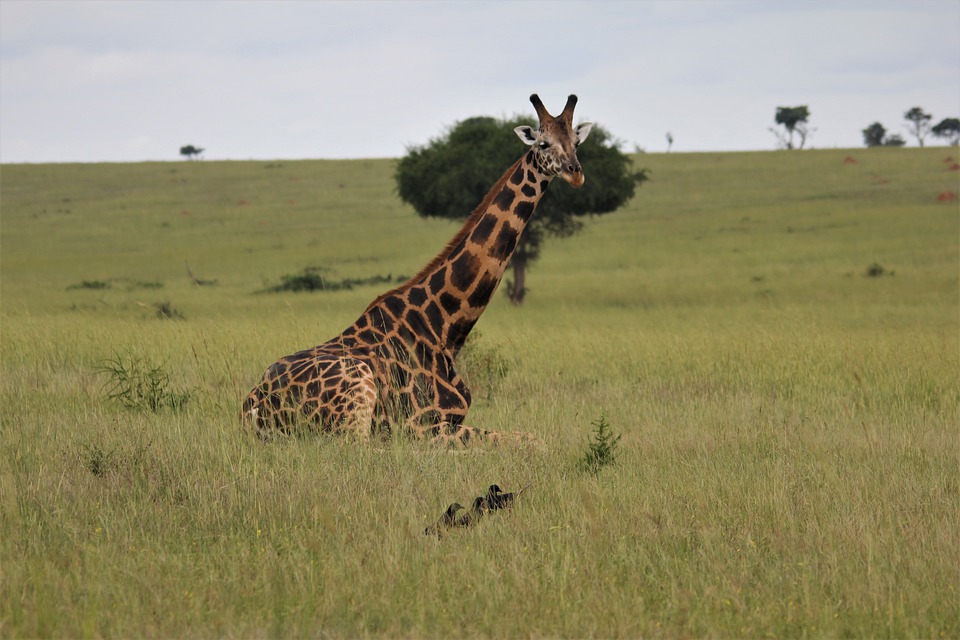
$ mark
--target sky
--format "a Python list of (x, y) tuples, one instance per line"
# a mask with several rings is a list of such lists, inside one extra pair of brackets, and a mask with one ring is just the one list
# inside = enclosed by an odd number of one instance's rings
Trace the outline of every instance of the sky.
[(551, 112), (560, 112), (569, 93), (580, 96), (574, 120), (598, 122), (620, 140), (625, 151), (665, 152), (670, 132), (674, 151), (770, 150), (776, 147), (774, 114), (778, 106), (808, 105), (813, 133), (807, 145), (816, 148), (862, 148), (862, 129), (877, 121), (915, 146), (907, 131), (903, 113), (917, 105), (934, 118), (960, 117), (960, 0), (706, 0), (474, 1), (186, 0), (170, 1), (0, 0), (0, 163), (180, 160), (179, 149), (188, 144), (203, 148), (206, 160), (396, 157), (439, 136), (458, 121), (477, 115), (504, 117), (534, 113), (527, 97), (537, 92)]

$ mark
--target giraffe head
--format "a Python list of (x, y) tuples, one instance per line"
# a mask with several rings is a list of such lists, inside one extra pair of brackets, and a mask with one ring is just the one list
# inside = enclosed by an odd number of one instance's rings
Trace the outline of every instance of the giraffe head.
[(577, 102), (576, 95), (570, 95), (562, 112), (556, 117), (550, 115), (537, 94), (532, 94), (530, 99), (536, 110), (539, 121), (539, 128), (535, 130), (528, 126), (515, 127), (515, 132), (525, 144), (532, 146), (537, 161), (542, 171), (551, 177), (558, 175), (574, 187), (579, 188), (584, 184), (584, 177), (576, 153), (576, 147), (586, 139), (592, 127), (592, 123), (582, 123), (574, 128), (572, 124), (574, 108)]

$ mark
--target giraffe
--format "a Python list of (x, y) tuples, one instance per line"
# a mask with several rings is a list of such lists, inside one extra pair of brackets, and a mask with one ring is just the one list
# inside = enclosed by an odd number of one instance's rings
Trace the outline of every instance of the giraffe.
[(520, 236), (551, 180), (558, 175), (574, 187), (580, 188), (585, 180), (575, 150), (590, 132), (593, 123), (572, 124), (577, 97), (570, 95), (561, 114), (551, 116), (536, 93), (530, 96), (540, 127), (518, 126), (515, 133), (530, 149), (503, 174), (443, 250), (408, 281), (376, 298), (352, 325), (330, 340), (318, 346), (283, 357), (270, 366), (242, 403), (242, 421), (262, 437), (291, 432), (298, 424), (329, 432), (351, 433), (362, 439), (399, 430), (433, 442), (459, 447), (470, 442), (494, 443), (536, 441), (530, 434), (488, 431), (463, 423), (471, 402), (470, 390), (455, 369), (455, 360), (469, 333), (495, 293)]

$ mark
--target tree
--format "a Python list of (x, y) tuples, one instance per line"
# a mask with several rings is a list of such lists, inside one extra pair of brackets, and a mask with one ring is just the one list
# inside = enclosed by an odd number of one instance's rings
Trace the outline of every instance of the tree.
[(914, 107), (904, 114), (905, 119), (909, 122), (908, 126), (908, 130), (917, 140), (920, 147), (924, 147), (924, 138), (930, 133), (930, 122), (932, 119), (932, 115), (923, 112), (920, 107)]
[[(397, 165), (395, 177), (400, 198), (412, 206), (421, 216), (454, 219), (466, 218), (476, 207), (505, 170), (525, 152), (512, 129), (537, 118), (519, 117), (505, 120), (483, 117), (470, 118), (455, 124), (442, 136), (423, 146), (411, 147)], [(634, 171), (630, 157), (620, 151), (611, 135), (602, 127), (594, 125), (589, 138), (578, 148), (577, 154), (587, 177), (584, 187), (576, 189), (557, 179), (541, 200), (536, 212), (520, 239), (511, 260), (513, 280), (508, 286), (508, 295), (513, 303), (521, 304), (526, 293), (526, 269), (539, 257), (543, 242), (547, 236), (568, 237), (582, 229), (582, 216), (608, 213), (617, 209), (633, 196), (637, 185), (647, 179), (647, 170)]]
[(180, 155), (184, 156), (189, 160), (199, 156), (205, 150), (202, 148), (198, 148), (191, 145), (187, 145), (180, 148)]
[(888, 136), (886, 134), (886, 130), (879, 122), (875, 122), (862, 131), (866, 147), (887, 146), (897, 147), (905, 145), (905, 140), (900, 136), (896, 134)]
[(956, 118), (947, 118), (931, 128), (931, 131), (935, 137), (948, 139), (949, 145), (955, 145), (960, 144), (960, 119)]
[(882, 146), (886, 134), (886, 130), (881, 123), (875, 122), (862, 131), (865, 145), (868, 147)]
[(896, 147), (900, 147), (905, 146), (906, 142), (903, 137), (898, 134), (893, 134), (886, 137), (883, 142), (883, 146)]
[(775, 122), (785, 128), (785, 134), (774, 128), (769, 129), (778, 139), (780, 146), (786, 149), (794, 149), (794, 134), (799, 135), (799, 145), (796, 149), (802, 149), (808, 137), (812, 135), (814, 130), (808, 127), (807, 121), (810, 115), (808, 107), (804, 105), (795, 107), (778, 107), (775, 116)]

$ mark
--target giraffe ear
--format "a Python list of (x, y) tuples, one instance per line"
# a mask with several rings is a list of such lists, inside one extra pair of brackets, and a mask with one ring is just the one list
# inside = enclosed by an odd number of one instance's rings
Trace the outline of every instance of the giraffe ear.
[(593, 123), (585, 122), (577, 126), (575, 130), (578, 145), (586, 140), (593, 126)]
[(537, 141), (537, 132), (529, 126), (517, 126), (514, 130), (518, 136), (526, 145), (531, 146)]

